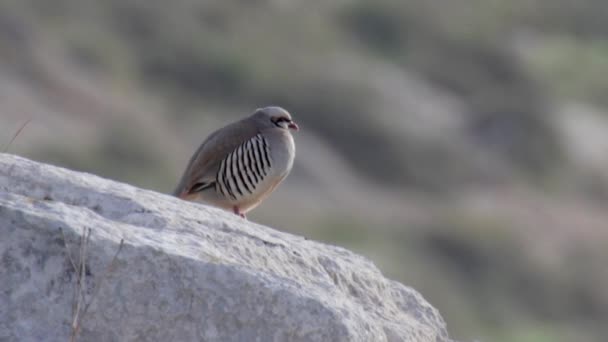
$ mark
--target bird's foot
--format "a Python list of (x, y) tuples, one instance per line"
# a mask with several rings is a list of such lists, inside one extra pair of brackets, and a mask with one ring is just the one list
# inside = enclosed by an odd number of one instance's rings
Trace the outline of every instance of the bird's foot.
[(246, 215), (245, 214), (240, 212), (239, 208), (236, 205), (235, 207), (234, 205), (233, 210), (236, 215), (238, 215), (243, 218), (246, 219)]

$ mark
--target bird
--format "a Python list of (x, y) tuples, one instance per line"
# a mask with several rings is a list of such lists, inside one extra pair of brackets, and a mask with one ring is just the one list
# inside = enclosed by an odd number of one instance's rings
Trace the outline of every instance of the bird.
[(291, 131), (298, 131), (299, 127), (293, 120), (289, 111), (277, 106), (270, 106), (257, 109), (247, 117), (217, 130), (208, 136), (192, 156), (173, 194), (180, 199), (202, 203), (228, 210), (246, 219), (246, 213), (258, 206), (264, 199), (268, 197), (287, 176), (292, 168), (295, 156), (295, 144)]

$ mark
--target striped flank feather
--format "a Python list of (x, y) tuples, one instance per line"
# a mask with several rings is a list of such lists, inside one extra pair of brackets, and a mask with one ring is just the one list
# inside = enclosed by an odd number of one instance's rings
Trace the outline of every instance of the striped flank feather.
[(272, 166), (269, 147), (267, 141), (262, 135), (259, 134), (242, 144), (232, 152), (221, 162), (216, 178), (215, 189), (225, 197), (229, 197), (235, 200), (254, 193), (257, 187), (265, 178), (269, 173)]

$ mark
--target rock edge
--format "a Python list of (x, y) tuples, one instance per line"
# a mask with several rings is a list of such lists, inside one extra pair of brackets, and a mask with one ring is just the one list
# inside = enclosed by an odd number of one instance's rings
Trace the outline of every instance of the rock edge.
[[(65, 236), (72, 255), (78, 257), (78, 241), (85, 227), (92, 230), (86, 256), (87, 271), (85, 293), (90, 298), (100, 279), (102, 284), (82, 323), (79, 341), (387, 341), (438, 342), (449, 341), (445, 324), (439, 313), (414, 290), (384, 277), (372, 262), (345, 249), (312, 241), (255, 224), (223, 211), (94, 176), (32, 161), (9, 154), (0, 154), (0, 295), (0, 340), (39, 341), (68, 341), (72, 316), (72, 299), (76, 286), (76, 275), (70, 263), (61, 230)], [(122, 238), (125, 243), (110, 272), (102, 277)]]

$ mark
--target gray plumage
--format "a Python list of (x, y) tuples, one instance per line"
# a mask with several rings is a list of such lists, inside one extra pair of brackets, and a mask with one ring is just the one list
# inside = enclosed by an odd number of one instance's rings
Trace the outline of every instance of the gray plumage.
[(174, 193), (177, 197), (187, 200), (202, 202), (232, 211), (242, 216), (255, 207), (275, 189), (291, 170), (295, 154), (295, 146), (290, 130), (298, 130), (289, 113), (281, 107), (267, 107), (257, 110), (248, 117), (217, 130), (206, 139), (192, 157)]

